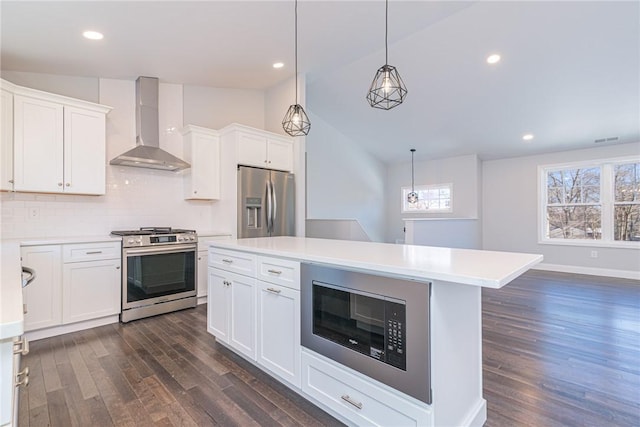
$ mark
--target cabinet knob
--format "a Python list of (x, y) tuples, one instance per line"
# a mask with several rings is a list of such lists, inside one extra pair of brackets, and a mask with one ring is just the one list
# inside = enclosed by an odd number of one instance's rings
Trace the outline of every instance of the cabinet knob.
[(14, 180), (12, 179), (7, 181), (12, 184), (14, 183)]
[(120, 266), (116, 266), (116, 269), (119, 270), (120, 268)]
[(66, 187), (70, 187), (72, 185), (70, 183), (66, 183)]
[(197, 190), (194, 190), (193, 193), (196, 194), (197, 194)]
[(61, 183), (60, 181), (58, 184), (59, 187), (62, 187), (63, 185), (62, 181)]

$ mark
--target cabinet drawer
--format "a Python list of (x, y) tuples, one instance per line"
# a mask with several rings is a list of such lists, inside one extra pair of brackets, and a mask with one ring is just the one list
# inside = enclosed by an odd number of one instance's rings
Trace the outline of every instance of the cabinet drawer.
[(300, 266), (299, 262), (275, 258), (258, 256), (257, 262), (258, 264), (258, 279), (300, 291)]
[(85, 261), (90, 261), (108, 259), (114, 259), (121, 258), (121, 242), (101, 242), (97, 243), (72, 244), (63, 245), (63, 263)]
[(302, 355), (302, 390), (311, 397), (333, 409), (356, 425), (413, 426), (433, 426), (432, 408), (428, 406), (421, 406), (403, 397), (397, 392), (393, 393), (335, 364), (329, 363), (310, 353), (304, 351)]
[(209, 266), (236, 273), (255, 277), (256, 269), (256, 256), (251, 254), (241, 252), (225, 250), (216, 248), (209, 248), (208, 263)]

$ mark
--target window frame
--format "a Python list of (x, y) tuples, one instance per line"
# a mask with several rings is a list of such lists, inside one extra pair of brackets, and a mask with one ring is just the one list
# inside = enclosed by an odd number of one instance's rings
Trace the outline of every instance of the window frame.
[(449, 214), (453, 213), (453, 202), (454, 198), (453, 191), (453, 183), (440, 183), (436, 184), (431, 184), (415, 185), (413, 189), (417, 192), (426, 190), (447, 188), (449, 191), (449, 209), (442, 209), (410, 210), (406, 209), (407, 204), (405, 191), (411, 191), (411, 186), (402, 186), (400, 191), (401, 201), (401, 214), (414, 214), (419, 215), (432, 214)]
[[(537, 216), (537, 224), (538, 244), (590, 247), (608, 247), (640, 249), (640, 241), (614, 240), (615, 180), (615, 165), (640, 162), (640, 156), (627, 156), (623, 157), (600, 159), (552, 164), (539, 165), (537, 170), (538, 182), (537, 199), (538, 203)], [(548, 226), (547, 221), (548, 193), (547, 178), (548, 172), (572, 169), (582, 169), (595, 167), (600, 168), (600, 199), (598, 204), (601, 208), (601, 239), (573, 239), (551, 238), (546, 235)]]

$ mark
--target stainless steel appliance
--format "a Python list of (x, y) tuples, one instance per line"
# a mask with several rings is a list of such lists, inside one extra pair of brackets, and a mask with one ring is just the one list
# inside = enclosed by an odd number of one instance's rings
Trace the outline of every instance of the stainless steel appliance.
[(428, 404), (432, 402), (430, 371), (430, 283), (391, 278), (303, 263), (301, 269), (301, 343), (305, 347), (364, 374)]
[(294, 177), (292, 173), (242, 166), (238, 166), (238, 227), (237, 234), (238, 238), (278, 236), (293, 236), (295, 232), (295, 190)]
[(124, 322), (196, 306), (197, 250), (197, 236), (194, 230), (173, 229), (166, 227), (150, 227), (127, 231), (112, 231), (113, 235), (122, 236), (122, 308), (120, 320)]

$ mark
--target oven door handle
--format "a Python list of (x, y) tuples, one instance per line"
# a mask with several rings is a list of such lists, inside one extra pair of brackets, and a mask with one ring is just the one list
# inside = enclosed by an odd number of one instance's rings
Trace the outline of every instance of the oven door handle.
[(185, 245), (171, 245), (163, 247), (151, 247), (129, 248), (125, 248), (123, 252), (125, 256), (147, 255), (160, 254), (172, 253), (181, 252), (194, 252), (197, 250), (197, 246), (192, 244)]

